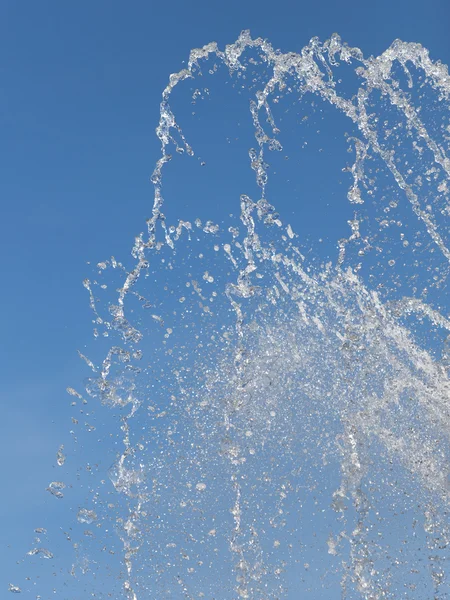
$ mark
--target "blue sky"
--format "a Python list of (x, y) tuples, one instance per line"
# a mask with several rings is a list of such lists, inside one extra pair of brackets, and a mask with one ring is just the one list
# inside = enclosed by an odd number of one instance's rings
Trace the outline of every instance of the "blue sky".
[[(337, 31), (348, 44), (360, 47), (366, 55), (382, 53), (395, 38), (423, 43), (430, 51), (431, 57), (450, 64), (450, 5), (447, 1), (307, 2), (187, 2), (156, 3), (140, 1), (19, 2), (4, 0), (0, 5), (0, 154), (1, 162), (0, 195), (2, 208), (0, 266), (3, 283), (0, 314), (2, 335), (0, 392), (2, 400), (1, 445), (4, 459), (0, 511), (3, 524), (0, 589), (5, 589), (11, 570), (30, 545), (41, 514), (56, 510), (45, 488), (55, 476), (55, 453), (70, 428), (69, 398), (64, 391), (69, 384), (76, 387), (86, 374), (76, 352), (91, 338), (91, 316), (82, 280), (90, 273), (87, 261), (97, 262), (111, 255), (125, 256), (152, 209), (152, 189), (149, 179), (160, 148), (154, 133), (159, 114), (160, 96), (171, 72), (178, 71), (191, 50), (215, 39), (222, 46), (235, 40), (241, 30), (249, 28), (254, 36), (267, 37), (276, 48), (298, 51), (315, 35), (324, 40)], [(190, 201), (174, 188), (173, 214), (185, 210)]]

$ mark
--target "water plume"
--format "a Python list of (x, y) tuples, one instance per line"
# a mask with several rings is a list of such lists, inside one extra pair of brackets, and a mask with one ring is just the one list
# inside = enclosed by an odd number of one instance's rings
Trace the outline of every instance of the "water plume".
[[(450, 125), (448, 115), (450, 80), (446, 65), (432, 61), (422, 45), (396, 40), (381, 56), (368, 58), (335, 35), (323, 43), (314, 37), (299, 53), (275, 50), (269, 42), (244, 31), (236, 42), (221, 49), (214, 42), (191, 52), (186, 67), (171, 76), (162, 96), (157, 134), (162, 148), (152, 176), (154, 203), (146, 232), (136, 236), (130, 265), (112, 258), (97, 265), (93, 278), (84, 282), (93, 312), (96, 346), (83, 359), (92, 370), (84, 393), (68, 388), (76, 406), (92, 401), (111, 408), (121, 448), (108, 474), (115, 499), (96, 491), (94, 508), (85, 505), (77, 515), (81, 523), (112, 523), (122, 543), (124, 595), (131, 600), (150, 598), (337, 598), (447, 598), (450, 481), (449, 412), (450, 322), (448, 318)], [(170, 196), (181, 193), (186, 194), (186, 214), (169, 226)], [(48, 491), (60, 498), (65, 484), (53, 481)], [(348, 165), (342, 151), (344, 145), (353, 159)], [(235, 119), (234, 109), (243, 107), (248, 111)], [(196, 208), (212, 215), (195, 219)], [(208, 118), (219, 130), (211, 133)]]

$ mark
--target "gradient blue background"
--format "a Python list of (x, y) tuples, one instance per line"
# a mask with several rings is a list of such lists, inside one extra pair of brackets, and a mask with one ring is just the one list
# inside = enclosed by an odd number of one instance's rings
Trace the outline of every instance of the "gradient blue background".
[(55, 476), (55, 452), (69, 428), (69, 399), (64, 388), (78, 385), (86, 373), (76, 353), (91, 339), (91, 318), (86, 291), (80, 282), (91, 272), (86, 261), (97, 262), (112, 254), (125, 256), (151, 210), (152, 192), (149, 177), (160, 150), (154, 131), (159, 113), (160, 96), (170, 73), (179, 70), (191, 49), (215, 39), (221, 47), (235, 40), (241, 30), (249, 28), (254, 36), (267, 37), (276, 48), (298, 51), (315, 35), (324, 40), (337, 31), (348, 44), (360, 47), (366, 55), (382, 53), (395, 38), (420, 42), (430, 50), (431, 57), (450, 64), (450, 4), (447, 0), (378, 1), (287, 1), (168, 2), (97, 0), (71, 2), (3, 0), (0, 4), (0, 198), (1, 205), (0, 264), (2, 287), (0, 299), (1, 334), (0, 359), (2, 490), (0, 497), (1, 540), (0, 555), (0, 593), (2, 598), (15, 562), (29, 549), (33, 530), (50, 504), (56, 523), (59, 515), (45, 488)]

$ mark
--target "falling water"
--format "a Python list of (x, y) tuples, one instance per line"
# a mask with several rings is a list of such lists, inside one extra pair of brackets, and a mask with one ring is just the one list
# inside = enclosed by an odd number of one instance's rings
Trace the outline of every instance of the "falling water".
[[(95, 342), (83, 358), (91, 372), (84, 390), (68, 388), (74, 408), (84, 414), (71, 420), (76, 445), (96, 426), (95, 435), (109, 445), (112, 465), (107, 472), (98, 467), (84, 504), (74, 511), (81, 528), (71, 575), (91, 574), (90, 589), (94, 597), (224, 599), (446, 598), (450, 596), (448, 565), (450, 482), (449, 411), (450, 325), (446, 293), (449, 268), (449, 78), (447, 67), (431, 60), (422, 45), (397, 41), (380, 56), (367, 58), (334, 35), (324, 43), (315, 38), (298, 53), (275, 51), (268, 42), (245, 33), (222, 51), (214, 42), (191, 52), (186, 68), (171, 76), (163, 94), (157, 131), (162, 151), (153, 173), (154, 203), (146, 232), (136, 236), (130, 264), (112, 258), (97, 265), (86, 285), (93, 313)], [(47, 487), (56, 500), (66, 495), (68, 484), (62, 477)], [(65, 470), (71, 443), (64, 442), (57, 453), (57, 465)], [(96, 413), (94, 425), (84, 415), (89, 409)], [(37, 546), (32, 554), (50, 552)]]

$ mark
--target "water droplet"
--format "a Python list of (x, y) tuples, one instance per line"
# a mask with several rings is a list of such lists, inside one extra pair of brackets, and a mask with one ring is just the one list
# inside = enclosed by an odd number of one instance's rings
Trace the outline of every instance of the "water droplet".
[(35, 531), (35, 533), (40, 534), (46, 534), (47, 532), (48, 531), (44, 528), (37, 528), (33, 531)]
[(40, 555), (44, 558), (47, 559), (51, 559), (53, 558), (53, 554), (48, 550), (44, 548), (35, 548), (26, 553), (30, 556)]
[(66, 487), (66, 485), (62, 482), (55, 481), (50, 483), (48, 488), (47, 489), (52, 495), (59, 499), (63, 498), (63, 493), (60, 491)]
[(63, 452), (64, 447), (65, 446), (61, 445), (57, 453), (57, 462), (58, 466), (63, 466), (65, 462), (66, 458)]
[(97, 520), (97, 515), (94, 511), (83, 508), (78, 511), (77, 518), (77, 520), (81, 523), (83, 523), (90, 524), (96, 520)]

